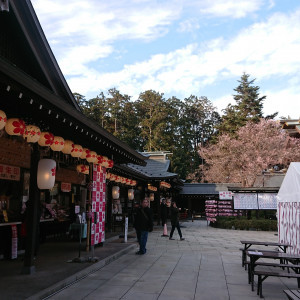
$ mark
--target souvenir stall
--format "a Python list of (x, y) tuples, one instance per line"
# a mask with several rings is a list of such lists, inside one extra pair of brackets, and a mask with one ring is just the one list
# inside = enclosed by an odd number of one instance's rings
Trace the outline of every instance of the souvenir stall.
[(49, 220), (48, 227), (56, 220), (62, 223), (73, 218), (72, 214), (85, 210), (87, 215), (87, 248), (104, 240), (104, 234), (100, 234), (103, 227), (105, 192), (105, 171), (117, 164), (130, 163), (144, 165), (144, 157), (132, 149), (83, 115), (62, 74), (41, 27), (30, 1), (10, 0), (8, 10), (0, 13), (1, 36), (0, 51), (0, 195), (1, 202), (0, 222), (0, 258), (15, 258), (21, 233), (26, 234), (26, 241), (23, 273), (31, 273), (35, 270), (34, 259), (41, 221), (45, 223)]

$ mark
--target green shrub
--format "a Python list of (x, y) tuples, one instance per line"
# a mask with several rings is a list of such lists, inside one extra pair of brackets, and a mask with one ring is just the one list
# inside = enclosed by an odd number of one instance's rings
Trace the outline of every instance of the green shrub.
[(235, 218), (237, 217), (218, 217), (216, 222), (215, 223), (211, 223), (211, 226), (219, 228), (230, 229), (234, 227), (235, 229), (246, 230), (252, 229), (256, 230), (269, 231), (277, 231), (277, 221), (275, 220), (263, 219), (251, 219), (249, 220), (245, 217)]

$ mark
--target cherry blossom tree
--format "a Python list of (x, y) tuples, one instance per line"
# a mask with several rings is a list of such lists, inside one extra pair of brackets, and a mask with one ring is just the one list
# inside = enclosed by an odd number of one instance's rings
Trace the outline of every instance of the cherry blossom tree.
[(298, 139), (289, 137), (288, 133), (283, 130), (277, 121), (261, 119), (259, 123), (247, 122), (247, 124), (239, 129), (235, 138), (226, 134), (219, 136), (216, 144), (212, 144), (205, 147), (201, 147), (198, 154), (205, 160), (205, 164), (203, 168), (203, 174), (206, 181), (211, 182), (223, 182), (240, 183), (245, 187), (252, 187), (258, 175), (262, 174), (262, 171), (276, 165), (287, 167), (291, 161), (299, 161), (300, 157), (300, 140)]

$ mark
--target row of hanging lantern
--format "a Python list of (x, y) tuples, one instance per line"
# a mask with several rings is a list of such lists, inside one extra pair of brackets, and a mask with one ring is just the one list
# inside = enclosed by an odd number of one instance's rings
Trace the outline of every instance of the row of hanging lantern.
[(119, 176), (112, 173), (107, 173), (106, 175), (106, 179), (112, 182), (115, 181), (113, 182), (124, 184), (130, 186), (136, 186), (137, 182), (135, 180), (131, 180), (131, 179)]
[[(0, 130), (4, 128), (8, 135), (22, 136), (27, 142), (32, 143), (37, 143), (43, 147), (50, 147), (54, 151), (61, 151), (62, 153), (70, 155), (75, 158), (86, 159), (87, 162), (91, 163), (98, 164), (106, 168), (113, 168), (113, 160), (108, 159), (106, 156), (98, 155), (95, 151), (85, 148), (78, 144), (74, 144), (74, 142), (70, 140), (66, 140), (62, 137), (56, 136), (49, 132), (41, 132), (40, 128), (34, 125), (26, 125), (24, 121), (18, 118), (12, 118), (8, 119), (4, 111), (0, 110)], [(88, 174), (88, 166), (82, 165), (77, 166), (77, 171)]]
[[(29, 143), (37, 143), (43, 147), (50, 147), (54, 151), (60, 151), (75, 158), (86, 159), (87, 162), (100, 165), (106, 168), (113, 168), (113, 160), (108, 159), (106, 156), (99, 155), (95, 152), (74, 143), (73, 141), (67, 140), (59, 136), (55, 136), (49, 132), (41, 132), (40, 128), (34, 125), (26, 125), (24, 121), (18, 118), (12, 118), (8, 119), (4, 111), (0, 110), (0, 130), (5, 129), (8, 135), (21, 136)], [(54, 186), (56, 171), (56, 161), (49, 159), (43, 159), (39, 161), (38, 168), (38, 173), (37, 184), (40, 189), (50, 189)], [(83, 164), (77, 165), (77, 171), (85, 174), (89, 174), (89, 166)]]

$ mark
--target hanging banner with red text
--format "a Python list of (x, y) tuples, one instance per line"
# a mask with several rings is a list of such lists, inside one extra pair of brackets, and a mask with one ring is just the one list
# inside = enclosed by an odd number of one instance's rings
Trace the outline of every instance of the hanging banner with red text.
[(105, 241), (105, 203), (106, 181), (106, 168), (99, 165), (94, 165), (93, 170), (93, 177), (92, 200), (92, 214), (91, 237), (91, 245), (95, 245)]

